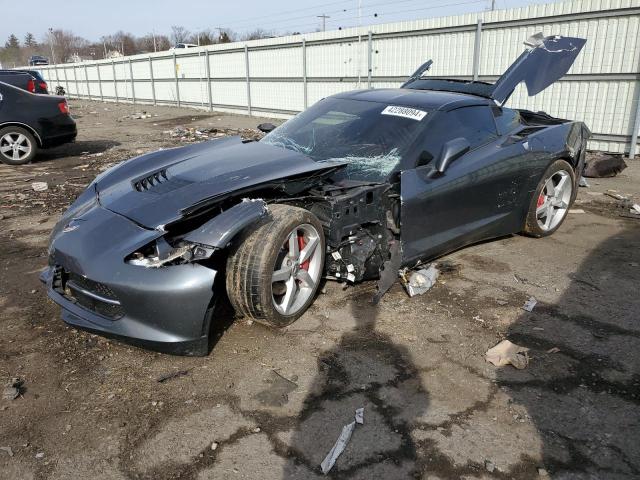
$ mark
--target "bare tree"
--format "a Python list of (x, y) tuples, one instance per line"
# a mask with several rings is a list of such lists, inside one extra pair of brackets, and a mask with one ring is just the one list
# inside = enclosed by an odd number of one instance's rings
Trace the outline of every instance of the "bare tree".
[(189, 35), (190, 37), (190, 32), (185, 28), (181, 26), (175, 26), (175, 25), (170, 28), (172, 29), (171, 38), (174, 44), (187, 42)]
[(242, 40), (248, 41), (249, 40), (256, 40), (266, 38), (273, 38), (275, 35), (273, 31), (268, 31), (258, 28), (243, 35)]
[(218, 42), (218, 37), (215, 32), (210, 29), (206, 29), (199, 32), (195, 33), (189, 38), (189, 42), (194, 44), (201, 45), (210, 45), (214, 44)]

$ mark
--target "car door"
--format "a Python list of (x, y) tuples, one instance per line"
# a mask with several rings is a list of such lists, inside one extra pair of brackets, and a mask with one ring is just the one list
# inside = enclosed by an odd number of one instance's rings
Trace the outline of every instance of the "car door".
[[(517, 199), (527, 174), (525, 166), (528, 153), (525, 141), (511, 141), (508, 137), (498, 135), (491, 109), (488, 105), (465, 107), (448, 112), (438, 112), (439, 117), (434, 119), (424, 141), (426, 163), (401, 172), (401, 236), (404, 262), (408, 263), (417, 259), (433, 257), (480, 240), (505, 234), (518, 229), (518, 222), (516, 213)], [(444, 173), (433, 176), (431, 172), (446, 141), (461, 137), (469, 142), (470, 150), (452, 163)]]

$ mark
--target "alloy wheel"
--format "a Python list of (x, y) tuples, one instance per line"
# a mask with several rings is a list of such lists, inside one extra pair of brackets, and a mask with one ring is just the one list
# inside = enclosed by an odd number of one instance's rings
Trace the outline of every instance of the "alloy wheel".
[(31, 142), (27, 136), (21, 133), (13, 132), (8, 132), (0, 138), (0, 153), (6, 158), (13, 161), (20, 161), (26, 158), (31, 152), (33, 147), (32, 147)]
[(557, 227), (567, 213), (570, 204), (573, 188), (571, 177), (569, 173), (563, 170), (559, 170), (547, 179), (543, 188), (538, 197), (536, 211), (536, 217), (539, 227), (545, 231), (549, 231)]
[(295, 228), (288, 234), (275, 263), (274, 270), (272, 274), (272, 297), (274, 306), (278, 312), (284, 315), (294, 315), (302, 309), (314, 293), (322, 272), (322, 248), (320, 235), (314, 226), (309, 224), (304, 224)]

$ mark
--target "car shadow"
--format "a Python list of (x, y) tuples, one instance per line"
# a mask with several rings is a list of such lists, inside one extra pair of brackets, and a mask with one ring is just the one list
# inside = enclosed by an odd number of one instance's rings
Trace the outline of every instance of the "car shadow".
[[(526, 370), (516, 370), (509, 366), (498, 370), (497, 382), (509, 395), (514, 403), (525, 407), (542, 440), (543, 465), (537, 467), (555, 478), (600, 478), (615, 479), (640, 477), (640, 299), (640, 227), (630, 224), (626, 230), (609, 238), (596, 247), (571, 277), (572, 282), (556, 304), (538, 303), (533, 312), (523, 314), (509, 329), (507, 338), (517, 344), (528, 348), (531, 361)], [(536, 476), (536, 468), (531, 465), (532, 475)]]
[(350, 441), (344, 451), (328, 474), (329, 478), (410, 478), (417, 468), (417, 448), (410, 434), (412, 421), (400, 416), (388, 403), (390, 398), (414, 399), (410, 409), (416, 419), (428, 408), (428, 394), (419, 382), (409, 382), (405, 380), (418, 378), (418, 370), (405, 347), (395, 344), (390, 337), (376, 330), (379, 308), (371, 303), (375, 290), (373, 283), (369, 282), (355, 288), (350, 301), (350, 316), (355, 322), (354, 327), (342, 335), (336, 345), (320, 354), (317, 360), (318, 369), (296, 423), (286, 456), (294, 460), (285, 464), (282, 477), (286, 480), (308, 478), (309, 471), (321, 474), (320, 464), (335, 443), (344, 426), (354, 421), (356, 408), (364, 407), (364, 425), (357, 424)]
[(65, 144), (53, 148), (40, 150), (34, 159), (33, 163), (48, 161), (64, 157), (76, 157), (84, 155), (90, 155), (98, 153), (102, 153), (116, 146), (122, 145), (121, 143), (113, 140), (83, 140)]

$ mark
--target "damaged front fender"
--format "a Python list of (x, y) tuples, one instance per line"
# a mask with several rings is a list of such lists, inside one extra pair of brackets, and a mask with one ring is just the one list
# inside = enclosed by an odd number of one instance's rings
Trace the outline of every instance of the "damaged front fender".
[(184, 236), (183, 239), (188, 242), (198, 244), (217, 249), (225, 248), (236, 235), (248, 226), (257, 222), (263, 218), (268, 214), (267, 204), (262, 199), (244, 199), (242, 202), (232, 207), (205, 223), (195, 230)]

